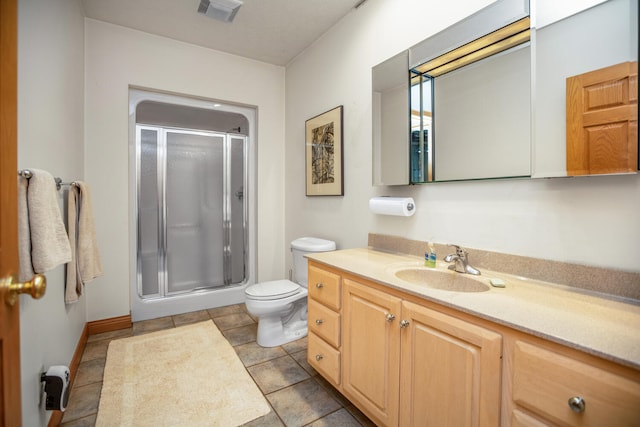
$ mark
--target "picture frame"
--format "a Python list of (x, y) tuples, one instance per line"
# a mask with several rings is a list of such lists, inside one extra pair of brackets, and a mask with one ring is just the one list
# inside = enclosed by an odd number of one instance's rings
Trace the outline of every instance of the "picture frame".
[(306, 196), (344, 196), (343, 169), (343, 106), (341, 105), (305, 121), (305, 160)]

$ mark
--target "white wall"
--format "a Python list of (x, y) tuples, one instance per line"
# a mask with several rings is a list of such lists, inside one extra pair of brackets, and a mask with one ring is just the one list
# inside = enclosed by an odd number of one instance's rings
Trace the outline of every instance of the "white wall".
[[(640, 176), (617, 176), (543, 180), (521, 180), (445, 183), (406, 187), (373, 187), (371, 183), (371, 67), (424, 39), (486, 5), (489, 1), (441, 2), (434, 8), (433, 3), (416, 0), (369, 0), (358, 9), (354, 10), (286, 68), (286, 241), (306, 234), (335, 240), (341, 248), (366, 246), (368, 232), (397, 235), (418, 240), (431, 238), (438, 242), (535, 257), (636, 271), (640, 271), (640, 220)], [(345, 197), (306, 197), (304, 189), (304, 120), (337, 106), (344, 105), (344, 143)], [(368, 199), (375, 195), (413, 196), (416, 201), (417, 213), (411, 218), (377, 216), (368, 212)]]
[(128, 228), (128, 91), (130, 85), (150, 89), (255, 106), (258, 111), (258, 280), (267, 280), (282, 277), (284, 269), (284, 218), (282, 214), (284, 203), (283, 187), (284, 177), (284, 68), (207, 49), (94, 20), (85, 19), (85, 80), (85, 177), (92, 187), (97, 234), (103, 259), (104, 276), (94, 281), (89, 289), (89, 320), (102, 319), (129, 314), (129, 246), (130, 232)]
[[(18, 168), (36, 168), (46, 170), (68, 182), (83, 179), (83, 70), (84, 18), (80, 0), (20, 0), (18, 6)], [(22, 402), (23, 426), (46, 425), (51, 413), (44, 410), (44, 402), (40, 405), (40, 375), (42, 368), (60, 364), (69, 365), (86, 321), (86, 297), (72, 305), (64, 305), (64, 267), (60, 266), (46, 274), (47, 288), (45, 296), (39, 300), (20, 297)], [(61, 210), (66, 202), (61, 190), (59, 198)]]

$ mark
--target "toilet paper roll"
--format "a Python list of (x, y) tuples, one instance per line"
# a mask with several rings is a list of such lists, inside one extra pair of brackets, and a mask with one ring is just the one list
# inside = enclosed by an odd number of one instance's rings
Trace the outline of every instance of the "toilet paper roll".
[(413, 198), (409, 197), (405, 198), (397, 197), (391, 197), (383, 196), (381, 197), (375, 197), (370, 199), (369, 204), (370, 211), (376, 214), (402, 216), (412, 216), (415, 212), (415, 204)]

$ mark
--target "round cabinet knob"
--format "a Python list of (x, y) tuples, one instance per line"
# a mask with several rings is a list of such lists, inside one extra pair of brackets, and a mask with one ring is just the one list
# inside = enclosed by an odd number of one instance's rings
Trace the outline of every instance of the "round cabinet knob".
[(315, 357), (316, 361), (321, 361), (323, 359), (323, 355), (319, 354), (318, 353)]
[(316, 288), (320, 289), (324, 287), (324, 284), (322, 283), (316, 283)]
[(316, 319), (315, 322), (317, 325), (321, 325), (323, 322), (323, 320), (321, 319)]
[(11, 276), (1, 280), (0, 283), (0, 296), (2, 296), (7, 304), (12, 306), (17, 301), (19, 294), (29, 294), (34, 299), (39, 299), (45, 294), (46, 288), (46, 276), (37, 273), (30, 281), (24, 282), (14, 282), (15, 278)]
[(400, 328), (402, 329), (408, 327), (410, 323), (408, 320), (402, 320), (400, 323)]
[(568, 400), (568, 404), (572, 411), (576, 413), (581, 413), (585, 411), (586, 407), (586, 401), (580, 396), (576, 396), (574, 397), (573, 397)]
[(385, 317), (387, 322), (389, 322), (389, 323), (393, 321), (394, 320), (396, 316), (394, 314), (388, 313)]

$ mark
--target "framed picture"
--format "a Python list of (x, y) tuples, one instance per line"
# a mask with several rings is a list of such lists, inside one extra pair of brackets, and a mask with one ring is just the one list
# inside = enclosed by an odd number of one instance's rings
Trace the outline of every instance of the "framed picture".
[(343, 128), (342, 124), (343, 118), (343, 106), (339, 106), (306, 121), (305, 143), (306, 173), (306, 196), (340, 196), (344, 195), (343, 174)]

